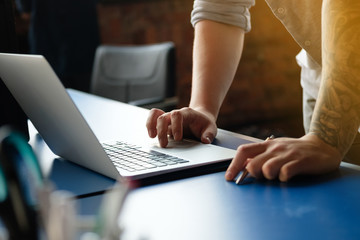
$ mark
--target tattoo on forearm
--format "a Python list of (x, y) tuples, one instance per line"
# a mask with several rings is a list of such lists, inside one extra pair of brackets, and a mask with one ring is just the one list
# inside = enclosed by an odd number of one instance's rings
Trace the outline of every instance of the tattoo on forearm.
[(344, 155), (352, 143), (360, 124), (360, 0), (346, 0), (338, 1), (324, 0), (323, 10), (322, 27), (322, 82), (310, 130), (321, 138), (325, 142), (337, 148)]

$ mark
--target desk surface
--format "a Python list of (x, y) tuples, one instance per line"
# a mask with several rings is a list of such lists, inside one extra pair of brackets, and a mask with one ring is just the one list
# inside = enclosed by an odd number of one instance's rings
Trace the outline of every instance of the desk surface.
[(132, 240), (144, 235), (147, 239), (301, 239), (360, 239), (360, 229), (358, 225), (360, 219), (359, 192), (360, 180), (359, 171), (342, 165), (340, 171), (326, 176), (303, 179), (299, 178), (289, 183), (280, 183), (276, 181), (253, 181), (241, 186), (225, 181), (223, 172), (216, 173), (149, 187), (137, 190), (130, 194), (125, 205), (121, 220)]
[[(250, 179), (243, 185), (237, 185), (233, 182), (224, 181), (224, 172), (218, 172), (171, 181), (139, 188), (131, 191), (125, 203), (124, 208), (118, 223), (125, 228), (124, 239), (245, 239), (360, 239), (360, 229), (358, 225), (360, 221), (360, 168), (353, 165), (343, 163), (338, 171), (330, 174), (316, 177), (298, 177), (287, 183)], [(69, 190), (82, 197), (78, 200), (82, 214), (94, 214), (102, 199), (102, 195), (88, 195), (105, 189), (114, 184), (112, 180), (64, 161), (55, 162), (50, 168), (49, 175), (59, 189)], [(120, 125), (118, 117), (126, 115), (131, 118), (131, 111), (124, 104), (116, 103), (70, 90), (70, 94), (98, 137), (107, 137), (112, 133), (100, 126), (102, 121), (108, 121), (107, 127)], [(233, 148), (254, 139), (220, 130), (216, 144)], [(108, 109), (100, 122), (94, 115), (98, 109)], [(146, 111), (132, 107), (140, 112), (146, 116)]]

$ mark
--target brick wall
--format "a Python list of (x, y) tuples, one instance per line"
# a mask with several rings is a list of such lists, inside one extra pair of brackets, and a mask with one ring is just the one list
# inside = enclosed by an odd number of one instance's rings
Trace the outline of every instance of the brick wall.
[(190, 14), (192, 7), (192, 0), (159, 0), (157, 1), (139, 1), (135, 3), (101, 4), (98, 7), (98, 16), (102, 44), (143, 44), (170, 41), (174, 41), (176, 48), (177, 94), (180, 100), (179, 106), (186, 106), (188, 102), (191, 84), (193, 28), (190, 23)]
[[(287, 135), (302, 135), (301, 116), (301, 88), (299, 82), (299, 69), (294, 58), (299, 48), (278, 20), (274, 17), (264, 1), (258, 0), (255, 7), (251, 8), (252, 18), (252, 31), (246, 35), (245, 46), (242, 59), (233, 84), (226, 98), (219, 117), (219, 127), (235, 130), (244, 125), (271, 123), (270, 128), (279, 128)], [(98, 8), (100, 28), (102, 43), (111, 44), (137, 44), (152, 43), (164, 41), (173, 41), (177, 49), (177, 93), (180, 99), (179, 107), (188, 105), (191, 84), (193, 28), (190, 24), (190, 13), (192, 8), (193, 0), (159, 0), (157, 1), (145, 1), (133, 3), (100, 4)]]

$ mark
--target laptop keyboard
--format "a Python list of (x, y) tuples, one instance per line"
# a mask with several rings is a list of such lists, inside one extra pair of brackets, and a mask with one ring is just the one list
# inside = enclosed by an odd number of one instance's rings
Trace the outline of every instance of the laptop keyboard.
[(110, 144), (108, 143), (103, 143), (103, 147), (105, 151), (115, 166), (130, 172), (139, 171), (148, 169), (160, 167), (164, 167), (170, 165), (180, 164), (189, 162), (189, 161), (179, 158), (165, 154), (152, 150), (145, 150), (138, 146), (131, 144), (119, 141)]

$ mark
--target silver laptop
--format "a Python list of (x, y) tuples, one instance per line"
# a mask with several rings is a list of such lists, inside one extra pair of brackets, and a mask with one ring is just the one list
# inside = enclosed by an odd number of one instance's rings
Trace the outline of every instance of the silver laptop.
[(161, 148), (154, 144), (146, 144), (139, 146), (135, 143), (128, 143), (126, 136), (101, 144), (76, 106), (49, 64), (43, 56), (39, 55), (4, 54), (0, 53), (0, 77), (11, 92), (49, 147), (56, 155), (99, 173), (115, 179), (121, 176), (126, 178), (139, 179), (171, 172), (229, 160), (235, 156), (235, 150), (189, 140), (178, 142), (171, 142), (171, 148)]

